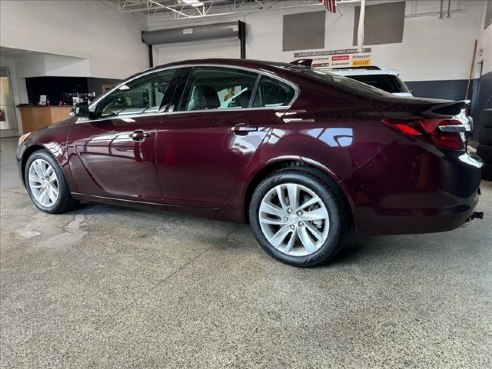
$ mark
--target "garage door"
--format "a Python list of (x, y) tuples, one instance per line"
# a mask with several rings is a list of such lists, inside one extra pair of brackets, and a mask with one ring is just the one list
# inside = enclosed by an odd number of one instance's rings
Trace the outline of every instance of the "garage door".
[(225, 38), (223, 39), (219, 39), (203, 41), (199, 41), (153, 45), (153, 49), (154, 65), (159, 65), (177, 61), (208, 58), (240, 58), (240, 41), (236, 38)]

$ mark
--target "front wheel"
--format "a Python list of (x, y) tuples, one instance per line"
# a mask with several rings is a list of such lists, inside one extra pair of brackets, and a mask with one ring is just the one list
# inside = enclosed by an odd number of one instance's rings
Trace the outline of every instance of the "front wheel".
[(348, 220), (343, 202), (335, 189), (330, 187), (316, 176), (306, 172), (290, 169), (286, 169), (275, 173), (266, 179), (258, 186), (253, 195), (250, 206), (249, 215), (251, 227), (257, 240), (264, 250), (276, 259), (289, 265), (301, 267), (310, 267), (324, 264), (334, 258), (343, 245), (343, 241), (347, 230)]
[(31, 199), (38, 209), (48, 213), (62, 213), (75, 207), (79, 202), (71, 197), (69, 188), (62, 171), (56, 160), (46, 151), (41, 150), (33, 153), (28, 159), (25, 168), (25, 184)]

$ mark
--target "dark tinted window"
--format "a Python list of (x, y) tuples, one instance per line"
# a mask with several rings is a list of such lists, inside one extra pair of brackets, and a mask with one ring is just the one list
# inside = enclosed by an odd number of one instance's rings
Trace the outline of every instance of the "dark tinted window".
[(295, 95), (295, 91), (294, 88), (287, 84), (275, 79), (265, 76), (261, 76), (260, 81), (256, 95), (253, 103), (253, 107), (273, 107), (286, 106), (290, 104)]
[(246, 108), (250, 106), (251, 97), (257, 80), (257, 74), (255, 73), (238, 69), (218, 67), (195, 67), (191, 72), (184, 90), (180, 105), (180, 111), (189, 111), (215, 109)]
[(401, 81), (397, 76), (391, 75), (356, 75), (352, 76), (347, 76), (353, 79), (370, 85), (390, 93), (404, 93), (409, 92), (408, 88)]
[(161, 71), (146, 75), (124, 84), (104, 98), (97, 104), (97, 112), (99, 117), (105, 117), (129, 114), (138, 114), (156, 112), (160, 111), (164, 96), (176, 72), (176, 69), (171, 70)]

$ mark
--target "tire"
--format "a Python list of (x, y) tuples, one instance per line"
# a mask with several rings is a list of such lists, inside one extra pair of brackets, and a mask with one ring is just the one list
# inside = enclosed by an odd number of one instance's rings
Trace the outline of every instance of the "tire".
[(490, 163), (485, 163), (482, 169), (482, 179), (490, 181), (492, 181), (492, 163), (488, 162)]
[[(252, 197), (249, 209), (249, 219), (254, 236), (262, 248), (274, 258), (288, 265), (299, 267), (312, 267), (325, 264), (332, 260), (342, 248), (350, 225), (347, 209), (340, 193), (335, 184), (331, 186), (314, 174), (300, 169), (284, 169), (274, 173), (259, 184)], [(290, 207), (289, 192), (293, 188), (298, 188), (300, 207)], [(303, 208), (302, 204), (309, 201), (314, 203)], [(279, 190), (282, 194), (283, 204), (279, 200)], [(320, 218), (316, 220), (309, 220), (308, 217)], [(318, 234), (318, 238), (314, 237), (313, 230)], [(269, 206), (276, 205), (273, 212)]]
[(62, 171), (57, 161), (45, 150), (40, 150), (34, 152), (28, 159), (24, 171), (25, 185), (31, 199), (37, 208), (47, 213), (56, 214), (62, 213), (70, 210), (74, 208), (78, 205), (79, 201), (73, 199)]
[(492, 109), (486, 109), (481, 112), (479, 120), (481, 128), (482, 127), (487, 127), (492, 128)]
[(492, 147), (491, 145), (487, 145), (479, 144), (477, 148), (477, 155), (485, 162), (492, 163)]
[(481, 127), (479, 133), (478, 138), (478, 142), (483, 145), (492, 145), (492, 128), (486, 127)]

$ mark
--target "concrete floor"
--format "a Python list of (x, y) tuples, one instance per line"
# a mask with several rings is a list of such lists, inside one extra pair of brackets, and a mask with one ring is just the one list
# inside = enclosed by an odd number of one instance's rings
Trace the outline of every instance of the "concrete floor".
[(288, 267), (267, 256), (257, 245), (248, 227), (180, 215), (152, 213), (102, 205), (86, 205), (72, 213), (53, 216), (37, 211), (12, 173), (12, 141), (2, 140), (0, 211), (1, 237), (0, 273), (1, 313), (1, 366), (5, 368), (182, 368), (227, 367), (366, 368), (492, 368), (492, 182), (484, 183), (479, 209), (488, 212), (484, 221), (474, 221), (455, 231), (440, 234), (365, 238), (353, 241), (331, 266), (307, 270)]

